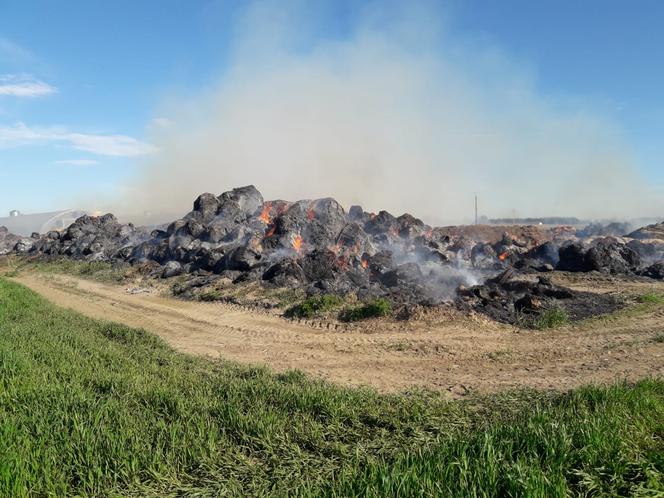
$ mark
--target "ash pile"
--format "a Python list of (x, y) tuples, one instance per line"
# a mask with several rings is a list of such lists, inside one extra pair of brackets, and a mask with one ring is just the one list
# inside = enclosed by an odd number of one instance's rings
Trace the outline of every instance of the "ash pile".
[(598, 294), (573, 290), (566, 287), (553, 284), (550, 278), (546, 276), (535, 277), (519, 274), (511, 268), (489, 279), (484, 284), (466, 288), (460, 287), (456, 303), (459, 308), (479, 312), (499, 322), (529, 326), (536, 326), (540, 317), (546, 316), (551, 312), (563, 313), (566, 321), (578, 321), (589, 317), (612, 312), (621, 307), (622, 303), (611, 294)]
[[(537, 279), (536, 274), (557, 270), (582, 272), (595, 271), (644, 278), (664, 278), (664, 239), (652, 239), (660, 233), (660, 226), (646, 227), (626, 237), (603, 236), (608, 230), (595, 227), (576, 236), (563, 229), (545, 232), (536, 227), (523, 227), (516, 233), (497, 235), (495, 229), (483, 226), (434, 228), (407, 213), (396, 217), (386, 211), (370, 213), (355, 205), (347, 211), (333, 198), (289, 202), (283, 200), (265, 201), (255, 186), (245, 186), (217, 195), (204, 193), (195, 200), (192, 211), (172, 223), (152, 229), (123, 224), (110, 214), (99, 217), (83, 216), (65, 230), (21, 239), (0, 231), (0, 251), (13, 245), (13, 251), (43, 258), (66, 257), (139, 267), (145, 275), (167, 278), (177, 277), (177, 294), (195, 298), (201, 290), (221, 280), (235, 284), (256, 283), (265, 288), (303, 289), (307, 294), (355, 294), (361, 301), (385, 296), (394, 304), (431, 305), (448, 302), (465, 309), (473, 309), (502, 321), (514, 321), (519, 314), (536, 314), (553, 306), (563, 306), (572, 318), (583, 318), (590, 312), (582, 307), (583, 300), (600, 312), (612, 305), (551, 284), (547, 279)], [(499, 272), (511, 267), (509, 278)], [(610, 234), (624, 227), (612, 226)]]
[(51, 231), (39, 237), (34, 237), (30, 240), (24, 240), (21, 247), (16, 246), (16, 252), (23, 253), (35, 253), (47, 256), (62, 256), (93, 261), (118, 261), (121, 249), (128, 249), (150, 237), (150, 230), (143, 228), (138, 228), (131, 224), (121, 224), (112, 213), (101, 216), (92, 216), (86, 215), (79, 218), (63, 232)]
[[(639, 276), (660, 280), (664, 279), (664, 239), (644, 238), (636, 237), (641, 232), (637, 231), (623, 237), (601, 237), (585, 239), (579, 238), (557, 242), (550, 241), (540, 245), (521, 255), (515, 263), (516, 267), (524, 271), (547, 271), (556, 270), (570, 272), (597, 272), (606, 274), (638, 277)], [(664, 232), (664, 223), (659, 226)]]
[(24, 239), (9, 232), (7, 228), (3, 226), (0, 226), (0, 256), (6, 255), (15, 252), (18, 244)]
[(78, 259), (111, 261), (115, 264), (141, 265), (153, 275), (164, 277), (187, 276), (179, 288), (183, 294), (221, 278), (228, 279), (234, 283), (257, 282), (266, 287), (303, 288), (308, 294), (325, 293), (344, 294), (353, 292), (361, 299), (387, 297), (396, 303), (433, 304), (452, 299), (458, 286), (476, 284), (475, 270), (493, 271), (501, 266), (493, 248), (487, 247), (473, 251), (473, 241), (452, 238), (407, 213), (396, 218), (385, 210), (374, 215), (355, 205), (347, 212), (332, 198), (291, 202), (281, 200), (266, 201), (254, 186), (235, 188), (218, 196), (206, 192), (195, 200), (192, 211), (180, 219), (151, 231), (119, 223), (113, 215), (80, 218), (64, 232), (49, 232), (19, 251), (45, 256), (64, 256)]

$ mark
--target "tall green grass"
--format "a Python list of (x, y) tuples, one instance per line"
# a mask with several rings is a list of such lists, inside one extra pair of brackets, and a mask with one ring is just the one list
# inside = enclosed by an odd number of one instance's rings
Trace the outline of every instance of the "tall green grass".
[(22, 286), (0, 279), (0, 496), (521, 496), (525, 497), (658, 495), (664, 491), (664, 382), (649, 379), (636, 384), (586, 388), (566, 394), (523, 391), (449, 403), (430, 392), (388, 397), (367, 389), (344, 389), (310, 379), (296, 371), (281, 374), (221, 361), (214, 362), (176, 353), (150, 333), (95, 320), (52, 306)]

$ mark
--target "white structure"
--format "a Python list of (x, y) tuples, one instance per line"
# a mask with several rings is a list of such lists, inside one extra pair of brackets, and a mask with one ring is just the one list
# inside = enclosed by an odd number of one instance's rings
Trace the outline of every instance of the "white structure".
[(35, 232), (42, 234), (52, 230), (60, 231), (65, 229), (73, 223), (78, 218), (88, 213), (78, 209), (71, 209), (67, 210), (46, 213), (22, 214), (18, 211), (12, 210), (9, 217), (0, 218), (0, 226), (5, 226), (12, 233), (16, 235), (29, 236)]

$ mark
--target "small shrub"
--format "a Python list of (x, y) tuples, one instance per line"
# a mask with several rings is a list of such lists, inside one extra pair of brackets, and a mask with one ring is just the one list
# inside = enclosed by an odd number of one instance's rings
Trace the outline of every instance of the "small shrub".
[(660, 333), (654, 336), (652, 340), (652, 341), (656, 343), (664, 343), (664, 333)]
[(565, 310), (559, 307), (553, 307), (542, 312), (533, 322), (533, 327), (540, 330), (554, 328), (565, 325), (569, 323), (569, 315)]
[(199, 300), (201, 301), (210, 302), (217, 301), (221, 300), (223, 296), (222, 295), (220, 291), (215, 289), (211, 289), (203, 292), (199, 295)]
[(377, 317), (385, 316), (389, 314), (391, 310), (391, 304), (386, 298), (379, 298), (378, 299), (357, 307), (343, 309), (339, 316), (339, 320), (347, 322), (352, 322)]
[(664, 298), (662, 295), (654, 293), (648, 293), (641, 295), (636, 298), (637, 302), (642, 303), (659, 304), (664, 302)]
[(310, 318), (318, 314), (334, 309), (342, 304), (342, 300), (339, 296), (329, 294), (313, 296), (294, 306), (285, 311), (285, 316), (292, 318)]

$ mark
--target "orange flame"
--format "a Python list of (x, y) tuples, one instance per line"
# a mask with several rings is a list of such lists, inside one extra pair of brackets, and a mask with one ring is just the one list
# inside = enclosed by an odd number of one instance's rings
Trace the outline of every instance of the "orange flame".
[(369, 263), (368, 258), (367, 258), (363, 256), (360, 261), (362, 268), (367, 269), (369, 265)]
[(497, 258), (501, 261), (505, 261), (509, 255), (510, 254), (506, 251), (502, 253)]
[(276, 227), (274, 224), (269, 227), (265, 234), (265, 238), (271, 237), (275, 232)]
[(299, 234), (294, 237), (292, 244), (292, 247), (299, 253), (301, 249), (302, 243), (302, 238), (300, 234)]
[(264, 223), (269, 224), (271, 220), (271, 215), (270, 217), (271, 212), (272, 204), (270, 201), (266, 202), (260, 215), (259, 214), (259, 219), (263, 221)]

